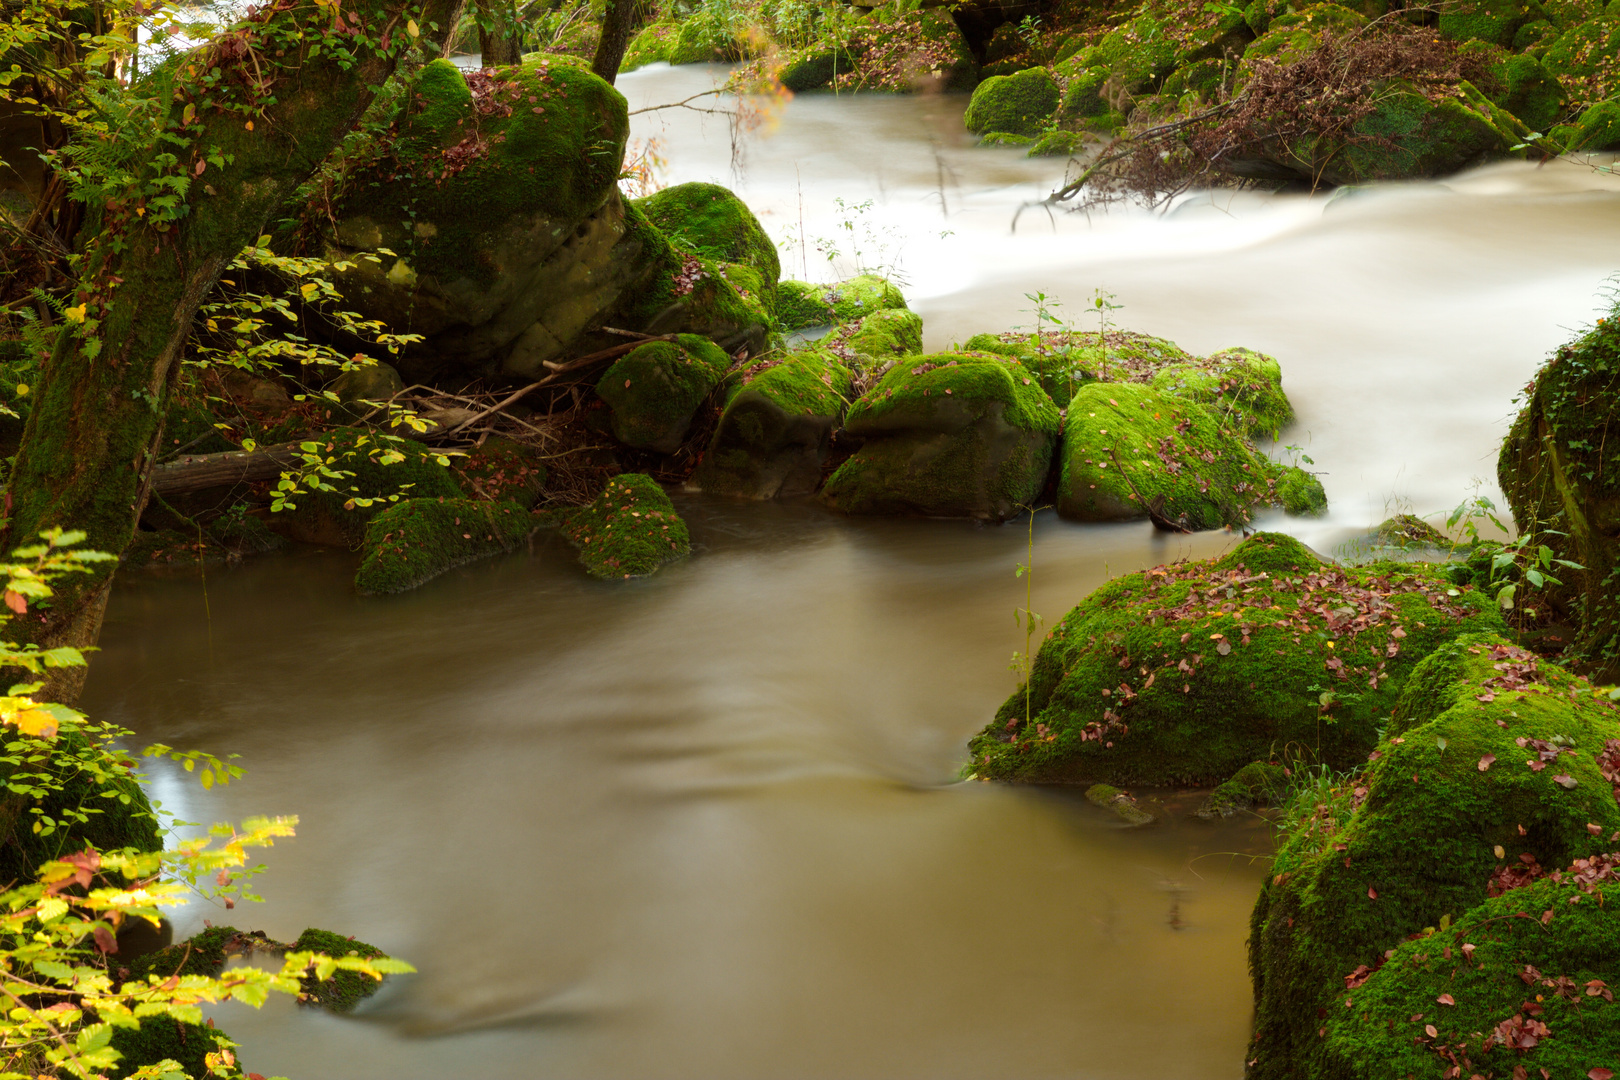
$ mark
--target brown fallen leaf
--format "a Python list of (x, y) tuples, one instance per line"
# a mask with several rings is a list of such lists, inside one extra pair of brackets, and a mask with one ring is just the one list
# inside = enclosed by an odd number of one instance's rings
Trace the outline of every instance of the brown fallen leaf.
[(1450, 1006), (1455, 1006), (1455, 999), (1448, 993), (1443, 993), (1436, 999), (1438, 1003)]
[(1480, 772), (1488, 771), (1492, 764), (1497, 760), (1493, 754), (1487, 753), (1480, 758), (1477, 767)]

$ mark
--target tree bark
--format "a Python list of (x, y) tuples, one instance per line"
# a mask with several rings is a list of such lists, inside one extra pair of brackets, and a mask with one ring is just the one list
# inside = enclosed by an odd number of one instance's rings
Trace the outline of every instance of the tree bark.
[(610, 84), (614, 83), (628, 45), (645, 17), (645, 7), (642, 0), (607, 0), (597, 48), (592, 61), (592, 72)]
[(486, 68), (517, 65), (522, 61), (522, 29), (519, 24), (514, 0), (480, 0), (479, 39), (482, 66)]
[[(172, 221), (136, 194), (91, 207), (82, 238), (81, 277), (73, 300), (84, 306), (84, 323), (67, 326), (42, 371), (7, 493), (12, 510), (0, 541), (8, 551), (53, 526), (86, 531), (86, 547), (119, 554), (128, 543), (147, 500), (166, 407), (194, 315), (232, 257), (264, 231), (264, 225), (352, 128), (414, 35), (440, 47), (457, 17), (458, 0), (351, 0), (340, 9), (307, 0), (277, 0), (181, 60), (174, 72), (170, 131), (190, 138), (188, 147), (152, 147), (147, 170), (190, 177), (186, 215)], [(60, 582), (51, 605), (11, 621), (7, 636), (48, 646), (95, 644), (116, 563)], [(76, 698), (83, 668), (58, 670), (76, 673), (47, 687), (58, 701)], [(251, 91), (256, 105), (250, 114), (211, 105), (240, 100)], [(206, 159), (217, 150), (235, 157), (223, 166)], [(164, 167), (158, 153), (174, 153), (180, 160)]]

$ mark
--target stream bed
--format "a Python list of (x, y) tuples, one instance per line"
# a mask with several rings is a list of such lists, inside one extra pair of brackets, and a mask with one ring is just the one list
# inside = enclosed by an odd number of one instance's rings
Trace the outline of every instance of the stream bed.
[[(841, 518), (808, 503), (752, 504), (678, 494), (695, 553), (644, 582), (591, 582), (559, 541), (456, 571), (400, 598), (355, 598), (350, 554), (302, 550), (207, 573), (121, 576), (81, 708), (153, 742), (241, 755), (247, 777), (207, 793), (179, 770), (154, 769), (152, 788), (169, 813), (191, 823), (295, 812), (300, 834), (267, 853), (262, 907), (177, 910), (178, 936), (212, 919), (290, 940), (307, 925), (349, 933), (417, 965), (347, 1020), (280, 1003), (218, 1013), (252, 1071), (308, 1078), (1064, 1077), (1198, 1080), (1240, 1077), (1251, 1010), (1243, 940), (1273, 836), (1264, 820), (1196, 821), (1197, 795), (1164, 792), (1161, 823), (1129, 832), (1072, 793), (954, 783), (970, 737), (1011, 691), (1028, 530), (957, 522)], [(724, 118), (671, 110), (636, 116), (636, 135), (661, 138), (666, 181), (709, 180), (736, 188), (780, 242), (785, 275), (830, 280), (879, 264), (903, 280), (931, 348), (1033, 321), (1025, 294), (1042, 291), (1080, 315), (1097, 288), (1115, 295), (1117, 326), (1164, 335), (1198, 353), (1241, 343), (1278, 356), (1300, 421), (1279, 440), (1314, 459), (1333, 507), (1324, 520), (1265, 519), (1331, 554), (1393, 511), (1444, 512), (1477, 490), (1495, 499), (1494, 456), (1518, 392), (1547, 352), (1594, 316), (1620, 224), (1620, 183), (1580, 164), (1495, 166), (1447, 181), (1320, 197), (1223, 194), (1186, 200), (1165, 214), (1012, 215), (1061, 181), (1063, 164), (975, 146), (959, 122), (966, 98), (807, 95), (789, 102), (736, 150)], [(1081, 526), (1041, 513), (1033, 523), (1034, 607), (1052, 622), (1110, 575), (1227, 549), (1229, 534), (1165, 538), (1144, 525)], [(657, 66), (619, 79), (633, 109), (702, 91), (723, 68)], [(831, 261), (814, 241), (841, 239)]]

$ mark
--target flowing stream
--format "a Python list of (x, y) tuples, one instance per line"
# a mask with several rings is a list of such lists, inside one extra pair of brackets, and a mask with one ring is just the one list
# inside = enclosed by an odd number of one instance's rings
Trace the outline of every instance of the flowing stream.
[[(179, 770), (155, 770), (154, 790), (170, 813), (193, 823), (296, 812), (300, 835), (265, 854), (264, 907), (176, 911), (177, 934), (224, 921), (287, 940), (311, 924), (354, 935), (418, 965), (347, 1020), (281, 1003), (218, 1013), (254, 1071), (308, 1078), (1065, 1077), (1183, 1080), (1238, 1077), (1251, 1012), (1243, 940), (1272, 835), (1258, 818), (1210, 825), (1188, 817), (1197, 795), (1162, 792), (1163, 821), (1127, 832), (1073, 794), (953, 783), (971, 736), (1011, 690), (1027, 530), (956, 522), (840, 519), (811, 503), (758, 505), (679, 495), (695, 554), (644, 582), (591, 583), (559, 542), (456, 571), (402, 598), (356, 599), (349, 554), (305, 550), (207, 573), (121, 578), (82, 707), (149, 740), (243, 756), (247, 777), (208, 793)], [(784, 274), (832, 280), (867, 264), (903, 278), (932, 348), (1033, 321), (1027, 292), (1058, 298), (1078, 324), (1096, 288), (1115, 294), (1117, 325), (1167, 336), (1197, 353), (1241, 343), (1277, 355), (1301, 420), (1281, 439), (1314, 458), (1334, 507), (1324, 521), (1267, 520), (1330, 552), (1395, 510), (1445, 511), (1478, 488), (1495, 499), (1494, 454), (1520, 388), (1546, 353), (1593, 316), (1620, 224), (1620, 189), (1610, 175), (1576, 165), (1494, 167), (1454, 179), (1319, 198), (1224, 195), (1187, 200), (1165, 215), (1117, 211), (1097, 218), (1014, 211), (1060, 182), (1063, 164), (974, 146), (959, 123), (964, 97), (795, 98), (735, 150), (725, 119), (684, 110), (637, 115), (636, 136), (661, 138), (667, 181), (712, 180), (738, 189), (782, 244)], [(1034, 608), (1053, 620), (1109, 575), (1226, 549), (1230, 536), (1156, 537), (1147, 526), (1075, 526), (1044, 513), (1034, 522)], [(620, 78), (633, 109), (707, 88), (723, 69), (657, 67)]]

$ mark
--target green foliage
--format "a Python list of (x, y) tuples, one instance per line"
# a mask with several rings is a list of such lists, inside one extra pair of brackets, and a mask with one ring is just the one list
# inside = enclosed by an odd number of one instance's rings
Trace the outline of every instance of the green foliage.
[[(364, 969), (339, 966), (324, 974), (318, 970), (307, 970), (301, 979), (300, 1000), (313, 1003), (337, 1013), (351, 1012), (365, 998), (376, 992), (380, 985), (380, 979), (370, 976)], [(309, 928), (304, 931), (291, 947), (293, 953), (318, 954), (335, 958), (352, 958), (364, 961), (387, 960), (386, 954), (374, 946), (324, 930)]]

